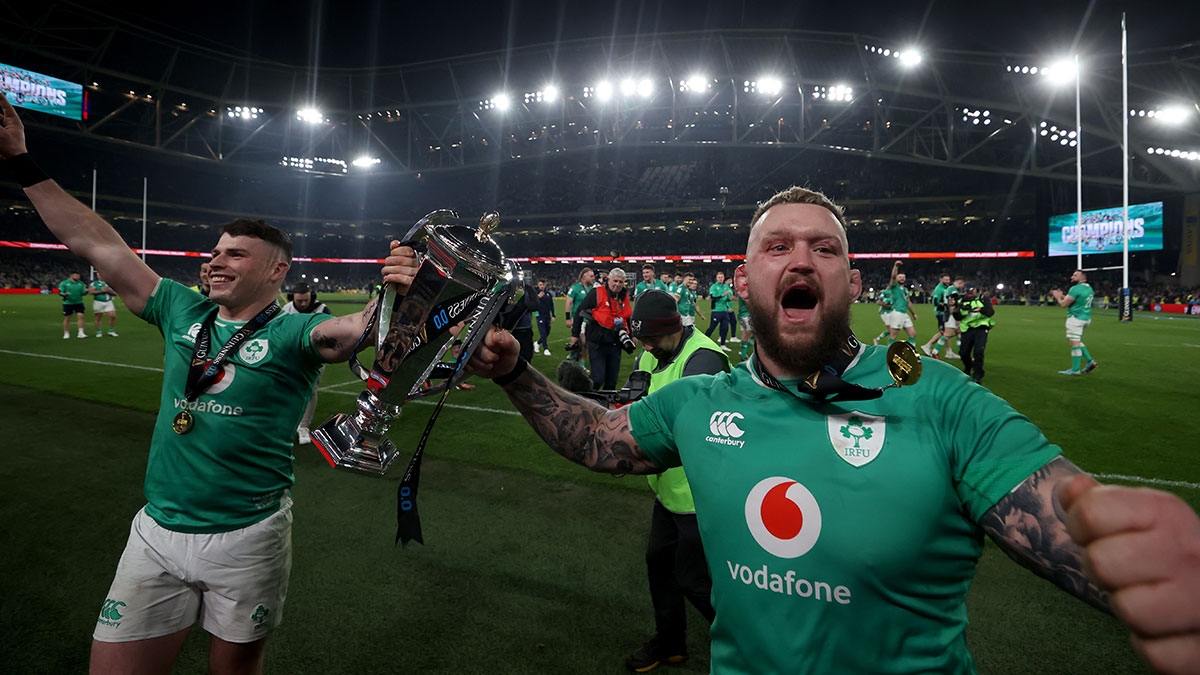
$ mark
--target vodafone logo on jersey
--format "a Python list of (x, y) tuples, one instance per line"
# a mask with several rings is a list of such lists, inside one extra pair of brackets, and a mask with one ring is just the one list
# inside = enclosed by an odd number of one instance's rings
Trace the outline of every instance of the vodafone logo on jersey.
[(774, 556), (787, 559), (800, 557), (813, 548), (819, 538), (822, 520), (819, 506), (814, 496), (804, 485), (790, 478), (777, 476), (761, 480), (748, 494), (745, 504), (745, 514), (748, 527), (756, 542), (766, 551)]

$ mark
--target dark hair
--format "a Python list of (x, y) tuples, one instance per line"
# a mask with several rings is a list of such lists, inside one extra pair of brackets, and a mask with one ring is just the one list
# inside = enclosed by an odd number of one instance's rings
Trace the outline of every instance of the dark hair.
[(312, 293), (312, 288), (308, 283), (304, 282), (300, 282), (293, 287), (292, 294), (299, 294)]
[(239, 218), (224, 224), (221, 229), (221, 233), (233, 236), (245, 236), (257, 238), (275, 246), (279, 249), (285, 262), (291, 263), (292, 257), (292, 245), (289, 235), (262, 220), (254, 220), (243, 218)]
[(646, 263), (641, 268), (643, 271), (648, 269), (654, 272), (655, 268), (652, 264)]

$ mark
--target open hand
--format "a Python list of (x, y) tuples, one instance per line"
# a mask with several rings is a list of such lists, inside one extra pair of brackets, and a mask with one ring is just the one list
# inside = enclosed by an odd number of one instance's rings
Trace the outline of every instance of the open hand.
[(0, 92), (0, 159), (7, 159), (27, 152), (25, 141), (24, 127), (15, 109), (4, 95)]

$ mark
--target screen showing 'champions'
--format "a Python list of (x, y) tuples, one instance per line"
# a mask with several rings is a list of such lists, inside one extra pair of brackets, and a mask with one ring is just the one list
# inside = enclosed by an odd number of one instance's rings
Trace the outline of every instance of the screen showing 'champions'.
[[(1082, 212), (1082, 227), (1077, 222), (1076, 213), (1052, 216), (1049, 221), (1049, 237), (1048, 256), (1077, 255), (1078, 243), (1082, 238), (1082, 254), (1119, 253), (1123, 250), (1122, 226), (1122, 207), (1106, 209)], [(1163, 202), (1129, 205), (1129, 251), (1161, 250), (1163, 246)]]

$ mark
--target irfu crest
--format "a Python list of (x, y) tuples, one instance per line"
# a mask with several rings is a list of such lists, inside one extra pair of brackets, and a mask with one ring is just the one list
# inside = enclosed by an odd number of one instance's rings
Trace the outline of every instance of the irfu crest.
[(860, 467), (876, 459), (882, 450), (886, 429), (886, 417), (876, 416), (856, 411), (835, 415), (827, 416), (827, 426), (831, 445), (840, 458), (856, 467)]

